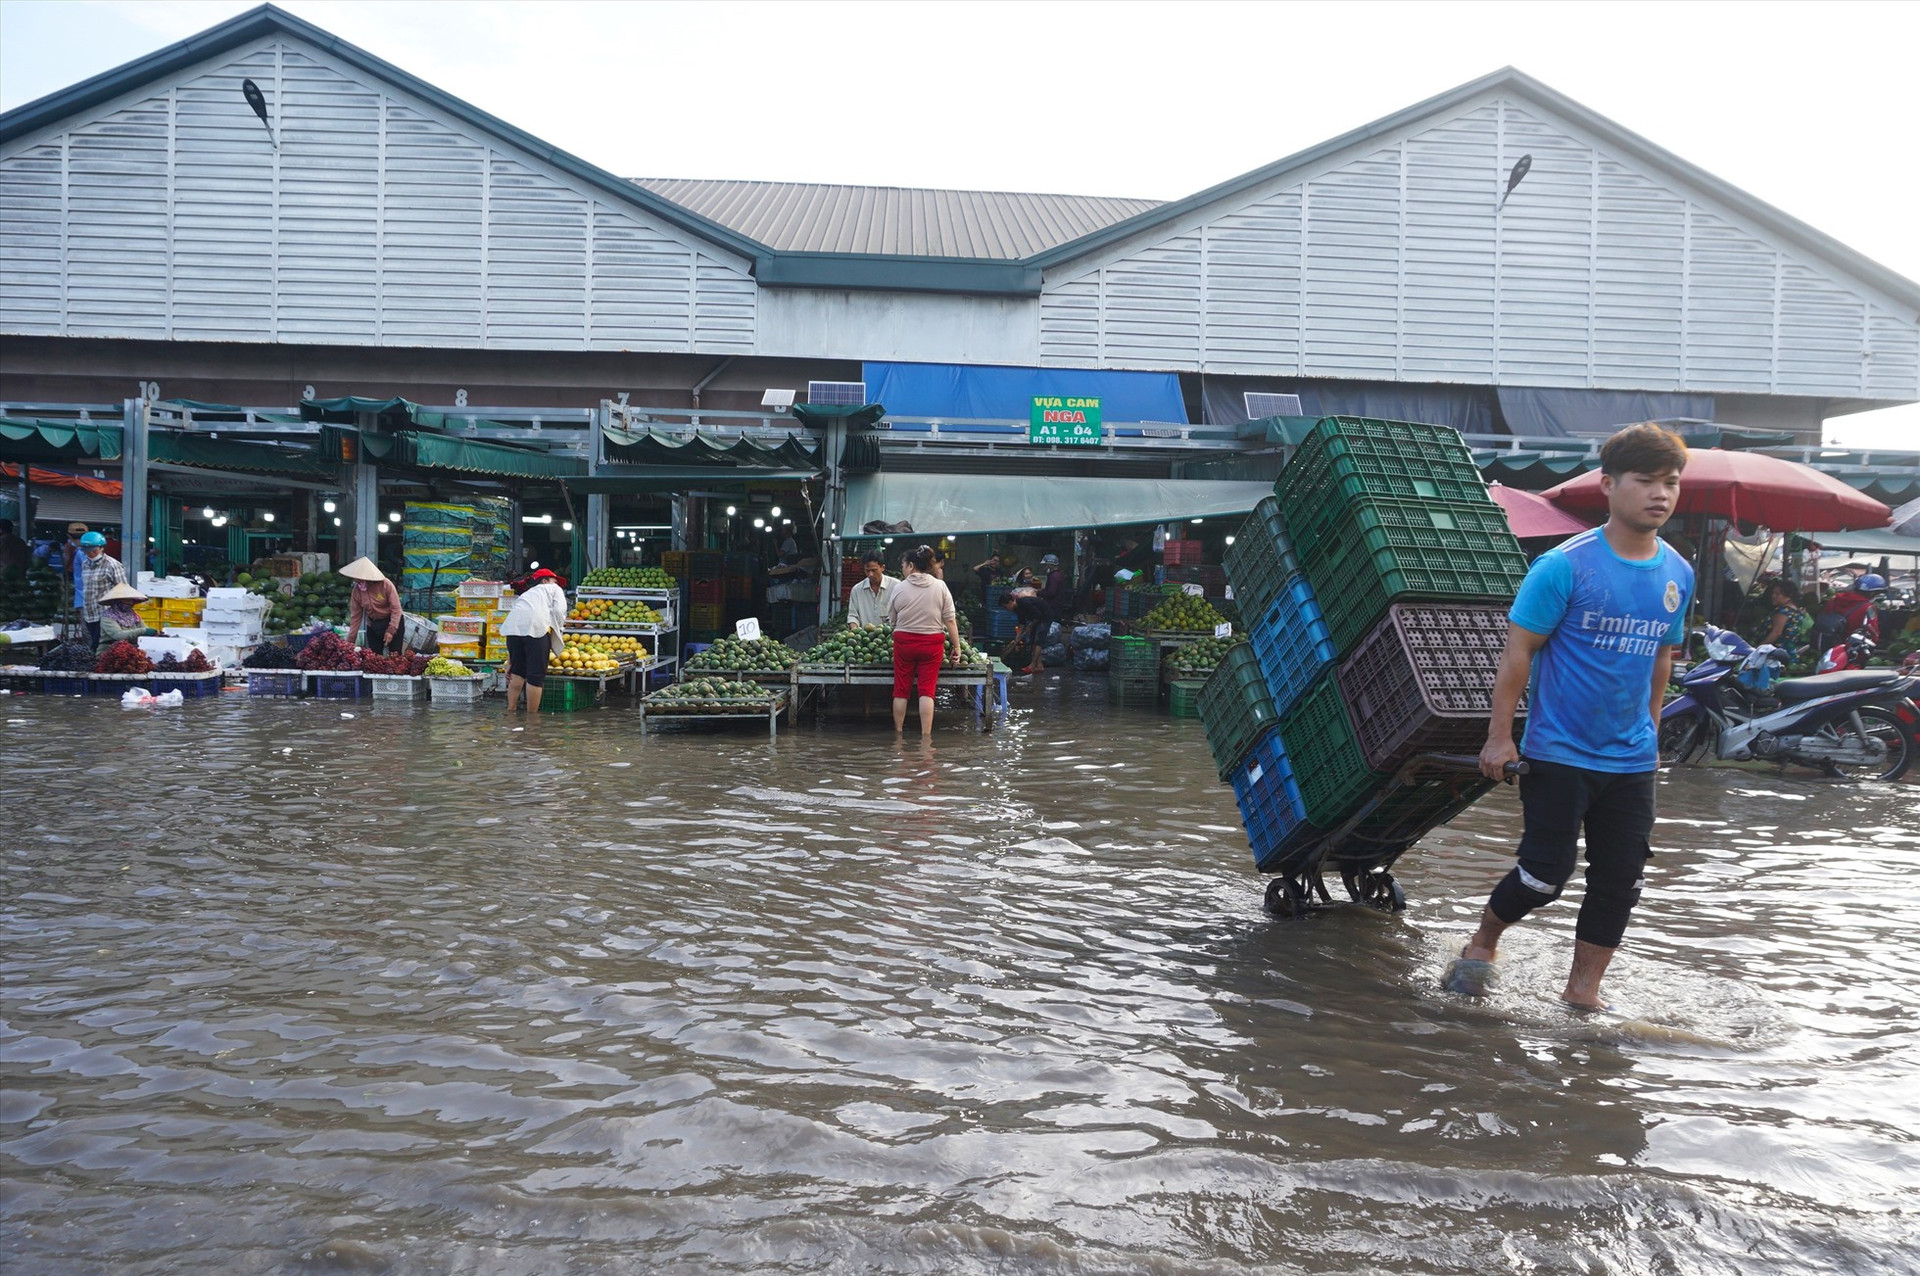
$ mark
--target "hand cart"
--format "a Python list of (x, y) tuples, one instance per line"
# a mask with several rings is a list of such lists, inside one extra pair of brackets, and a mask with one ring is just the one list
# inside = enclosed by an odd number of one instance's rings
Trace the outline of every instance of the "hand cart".
[[(1336, 868), (1352, 901), (1389, 913), (1405, 909), (1405, 893), (1390, 871), (1394, 862), (1432, 828), (1451, 819), (1490, 789), (1493, 783), (1480, 774), (1477, 756), (1424, 752), (1409, 759), (1380, 790), (1338, 826), (1315, 837), (1291, 852), (1266, 887), (1266, 909), (1278, 917), (1297, 917), (1332, 901), (1322, 876), (1328, 867)], [(1506, 764), (1507, 783), (1529, 771), (1526, 760)]]

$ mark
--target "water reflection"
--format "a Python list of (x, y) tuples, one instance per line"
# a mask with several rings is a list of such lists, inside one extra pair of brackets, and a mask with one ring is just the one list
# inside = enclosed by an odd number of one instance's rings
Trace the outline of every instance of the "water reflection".
[(1096, 685), (983, 735), (944, 715), (930, 748), (859, 722), (639, 738), (621, 711), (513, 720), (479, 711), (222, 701), (139, 716), (89, 701), (9, 701), (6, 930), (0, 1024), (0, 1220), (12, 1270), (987, 1271), (1912, 1271), (1907, 1213), (1918, 1204), (1913, 868), (1920, 792), (1720, 772), (1669, 777), (1648, 896), (1609, 983), (1626, 1014), (1585, 1020), (1557, 1006), (1574, 910), (1558, 906), (1512, 934), (1500, 994), (1480, 1005), (1439, 994), (1433, 978), (1511, 854), (1518, 804), (1498, 793), (1401, 863), (1411, 908), (1398, 919), (1347, 907), (1298, 922), (1272, 922), (1195, 724), (1106, 709)]

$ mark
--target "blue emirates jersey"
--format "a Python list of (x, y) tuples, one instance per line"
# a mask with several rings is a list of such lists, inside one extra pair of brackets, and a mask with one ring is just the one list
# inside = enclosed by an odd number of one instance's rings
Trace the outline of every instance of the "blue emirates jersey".
[(1650, 711), (1654, 663), (1661, 648), (1683, 643), (1694, 572), (1685, 559), (1662, 541), (1655, 556), (1641, 562), (1621, 558), (1599, 528), (1573, 537), (1534, 561), (1509, 613), (1512, 623), (1549, 639), (1534, 657), (1523, 751), (1530, 758), (1611, 773), (1649, 772), (1658, 766), (1657, 730)]

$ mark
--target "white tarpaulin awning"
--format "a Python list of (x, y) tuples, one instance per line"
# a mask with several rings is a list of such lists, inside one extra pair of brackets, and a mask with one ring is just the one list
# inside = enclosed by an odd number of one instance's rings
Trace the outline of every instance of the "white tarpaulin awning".
[(1114, 478), (1070, 478), (885, 473), (850, 477), (847, 481), (847, 508), (840, 535), (849, 538), (897, 533), (861, 530), (871, 524), (908, 525), (914, 534), (955, 534), (1053, 530), (1152, 523), (1246, 513), (1273, 488), (1268, 482)]

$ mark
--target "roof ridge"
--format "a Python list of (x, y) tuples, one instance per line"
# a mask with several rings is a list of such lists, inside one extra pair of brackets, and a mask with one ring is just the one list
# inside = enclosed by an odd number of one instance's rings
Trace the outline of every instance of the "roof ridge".
[(907, 192), (941, 194), (985, 195), (1083, 200), (1091, 199), (1121, 201), (1132, 203), (1163, 204), (1170, 201), (1150, 197), (1102, 195), (1056, 191), (1022, 191), (1005, 189), (908, 186), (880, 183), (818, 182), (748, 178), (628, 177), (629, 181), (639, 185), (679, 183), (726, 184)]

